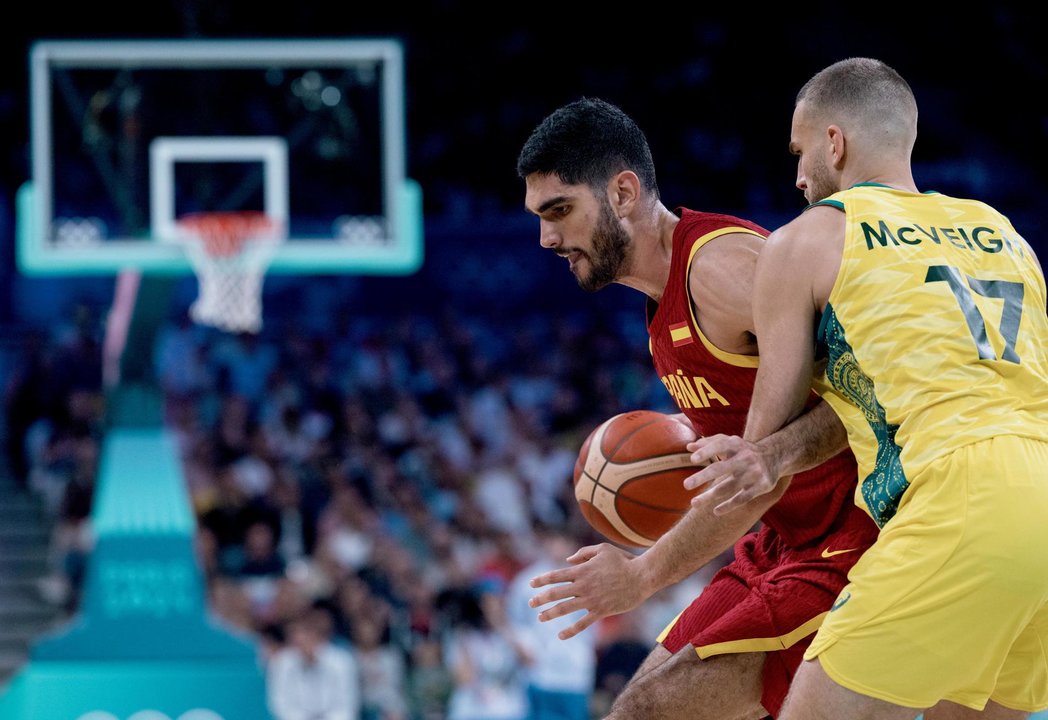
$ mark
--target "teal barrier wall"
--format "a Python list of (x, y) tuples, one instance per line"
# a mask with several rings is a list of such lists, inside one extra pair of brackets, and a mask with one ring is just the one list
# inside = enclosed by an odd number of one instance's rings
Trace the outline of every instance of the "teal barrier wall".
[(4, 720), (128, 720), (134, 716), (158, 720), (267, 720), (264, 674), (254, 641), (223, 625), (208, 612), (203, 578), (193, 550), (195, 523), (173, 438), (166, 431), (152, 428), (112, 429), (104, 441), (92, 519), (96, 542), (87, 573), (80, 613), (63, 629), (38, 641), (31, 650), (29, 662), (12, 680), (0, 698), (0, 717)]

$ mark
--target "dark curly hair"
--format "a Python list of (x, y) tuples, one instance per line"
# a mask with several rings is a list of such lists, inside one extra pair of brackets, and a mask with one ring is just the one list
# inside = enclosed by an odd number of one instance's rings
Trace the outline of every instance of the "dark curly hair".
[(629, 170), (637, 174), (644, 188), (658, 199), (659, 195), (654, 165), (646, 136), (630, 116), (615, 105), (601, 99), (584, 97), (559, 108), (545, 118), (532, 132), (520, 152), (517, 163), (517, 174), (524, 179), (533, 174), (554, 175), (567, 184), (585, 184), (595, 189), (603, 186), (618, 172)]

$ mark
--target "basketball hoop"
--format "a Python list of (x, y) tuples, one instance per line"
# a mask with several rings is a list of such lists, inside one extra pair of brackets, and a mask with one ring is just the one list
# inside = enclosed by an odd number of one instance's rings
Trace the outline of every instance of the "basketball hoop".
[(199, 282), (198, 298), (190, 308), (190, 316), (195, 322), (233, 333), (246, 332), (257, 333), (262, 327), (262, 284), (265, 273), (283, 238), (283, 229), (280, 223), (263, 213), (255, 211), (203, 212), (183, 216), (175, 222), (188, 257)]

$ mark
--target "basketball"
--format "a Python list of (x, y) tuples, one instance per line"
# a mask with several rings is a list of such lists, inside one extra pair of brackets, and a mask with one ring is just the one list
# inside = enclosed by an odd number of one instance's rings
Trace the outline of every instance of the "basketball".
[(699, 470), (692, 462), (686, 444), (696, 439), (694, 431), (666, 413), (648, 410), (637, 410), (613, 416), (596, 427), (583, 442), (574, 469), (573, 478), (575, 495), (580, 511), (590, 525), (607, 539), (622, 545), (639, 548), (650, 547), (686, 513), (697, 490), (685, 490), (682, 480)]

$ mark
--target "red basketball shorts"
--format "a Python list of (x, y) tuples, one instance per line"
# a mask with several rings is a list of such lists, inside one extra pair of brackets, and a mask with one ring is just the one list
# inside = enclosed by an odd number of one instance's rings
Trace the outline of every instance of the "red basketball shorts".
[(701, 659), (731, 653), (766, 652), (763, 674), (762, 705), (773, 717), (777, 717), (791, 681), (813, 637), (847, 580), (848, 571), (875, 539), (877, 528), (861, 509), (849, 502), (841, 519), (825, 536), (802, 547), (787, 547), (775, 531), (766, 526), (741, 538), (735, 545), (733, 560), (716, 573), (698, 597), (670, 623), (657, 640), (673, 654), (690, 644)]

